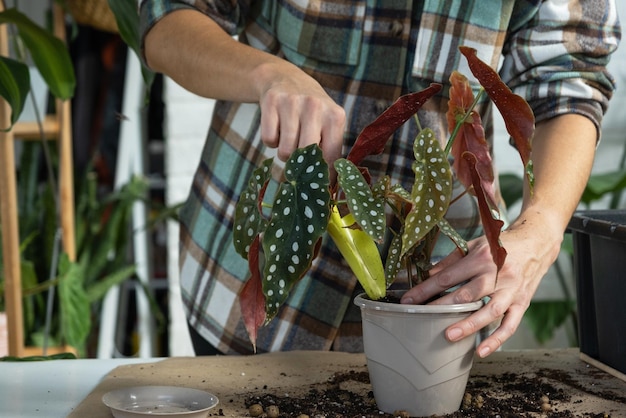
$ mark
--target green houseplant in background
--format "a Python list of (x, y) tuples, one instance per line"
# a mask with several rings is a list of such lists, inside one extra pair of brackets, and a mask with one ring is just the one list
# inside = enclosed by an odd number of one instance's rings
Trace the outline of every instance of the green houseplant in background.
[[(55, 149), (43, 141), (24, 143), (20, 157), (18, 187), (21, 269), (24, 300), (24, 322), (26, 344), (49, 345), (68, 344), (83, 356), (86, 352), (91, 332), (97, 327), (98, 313), (101, 300), (109, 288), (133, 278), (135, 269), (128, 252), (128, 244), (131, 233), (129, 223), (133, 203), (140, 201), (147, 202), (154, 214), (154, 222), (175, 217), (176, 208), (166, 208), (148, 200), (148, 184), (145, 178), (135, 177), (120, 189), (103, 195), (94, 172), (90, 169), (76, 177), (83, 179), (76, 187), (76, 236), (77, 248), (76, 261), (71, 261), (60, 249), (58, 235), (58, 194), (53, 175), (41, 181), (41, 155), (45, 157), (44, 165), (49, 174), (59, 164)], [(32, 61), (41, 74), (53, 97), (68, 101), (74, 95), (75, 81), (72, 62), (66, 45), (47, 30), (13, 7), (0, 13), (0, 24), (7, 24), (14, 33), (14, 57), (0, 57), (0, 95), (11, 106), (11, 125), (0, 127), (9, 131), (18, 119), (31, 88), (28, 62)], [(151, 298), (154, 313), (159, 323), (163, 323), (163, 316)], [(3, 303), (3, 280), (0, 276), (0, 311)], [(130, 22), (123, 26), (126, 30), (132, 25), (133, 13)], [(143, 73), (147, 80), (150, 73)]]
[[(530, 141), (534, 132), (534, 117), (527, 103), (508, 89), (493, 70), (477, 58), (475, 49), (460, 47), (473, 74), (483, 87), (475, 98), (466, 77), (457, 72), (452, 73), (447, 119), (450, 136), (443, 146), (431, 129), (421, 129), (414, 142), (412, 167), (415, 177), (411, 190), (391, 183), (389, 178), (372, 179), (361, 163), (366, 156), (382, 152), (387, 141), (428, 100), (440, 91), (441, 85), (434, 84), (422, 91), (403, 96), (361, 132), (349, 154), (333, 163), (339, 177), (336, 185), (329, 183), (329, 169), (317, 144), (296, 150), (286, 162), (283, 181), (278, 184), (273, 198), (265, 198), (271, 176), (271, 158), (254, 171), (236, 207), (233, 242), (238, 253), (248, 261), (250, 274), (239, 295), (243, 319), (253, 345), (259, 327), (271, 321), (295, 284), (302, 278), (312, 264), (323, 233), (329, 234), (366, 293), (357, 297), (355, 303), (361, 307), (365, 353), (375, 398), (379, 408), (388, 413), (400, 409), (417, 416), (450, 413), (459, 408), (472, 363), (474, 338), (452, 344), (443, 338), (443, 329), (459, 319), (453, 311), (467, 315), (481, 306), (480, 301), (473, 306), (453, 305), (442, 324), (424, 326), (425, 333), (421, 335), (419, 325), (441, 312), (421, 311), (422, 306), (377, 302), (389, 295), (387, 289), (402, 271), (408, 277), (409, 285), (427, 279), (433, 250), (438, 239), (449, 238), (462, 253), (468, 253), (467, 243), (445, 219), (452, 197), (453, 181), (458, 180), (469, 194), (475, 197), (494, 263), (499, 271), (507, 255), (498, 238), (503, 225), (496, 199), (491, 157), (479, 114), (475, 108), (485, 91), (499, 109), (519, 152), (532, 190), (532, 165), (530, 159)], [(397, 320), (406, 321), (398, 334), (393, 331)], [(379, 249), (390, 238), (387, 252)], [(417, 353), (424, 348), (431, 349), (432, 353)], [(388, 254), (383, 262), (381, 252)], [(418, 317), (402, 317), (424, 313)]]
[[(38, 70), (52, 95), (60, 101), (67, 101), (73, 96), (76, 83), (72, 63), (65, 44), (43, 27), (35, 23), (15, 8), (5, 10), (5, 5), (2, 1), (2, 13), (0, 13), (0, 20), (4, 33), (10, 33), (8, 39), (11, 43), (11, 47), (0, 59), (0, 94), (9, 108), (9, 119), (4, 119), (5, 125), (0, 128), (6, 131), (11, 130), (22, 112), (28, 94), (32, 94), (31, 89), (29, 62)], [(18, 198), (23, 208), (27, 204), (37, 205), (31, 199), (39, 194), (36, 180), (26, 183), (29, 190), (28, 194), (21, 193)], [(34, 264), (24, 260), (20, 251), (21, 264), (20, 270), (25, 282), (31, 282), (35, 272)], [(55, 210), (48, 214), (54, 229), (59, 225), (58, 218), (59, 211), (56, 197), (58, 193), (54, 192), (50, 195), (54, 201)], [(47, 169), (53, 170), (52, 147), (42, 140)], [(22, 230), (22, 235), (19, 239), (23, 250), (34, 240), (29, 231)], [(39, 168), (25, 163), (19, 170), (29, 173), (31, 179), (35, 179), (32, 173)], [(49, 181), (47, 189), (55, 191), (56, 187), (53, 171), (48, 171)], [(42, 133), (42, 113), (35, 104), (34, 108), (40, 129)], [(30, 155), (31, 146), (27, 146), (22, 156)], [(47, 257), (39, 255), (39, 259), (43, 262), (53, 252), (49, 252)], [(20, 174), (19, 181), (26, 180)], [(4, 220), (6, 227), (11, 221)], [(13, 246), (13, 241), (6, 240)], [(16, 253), (12, 247), (11, 254)], [(58, 243), (52, 245), (58, 248)], [(45, 190), (42, 195), (47, 194)]]

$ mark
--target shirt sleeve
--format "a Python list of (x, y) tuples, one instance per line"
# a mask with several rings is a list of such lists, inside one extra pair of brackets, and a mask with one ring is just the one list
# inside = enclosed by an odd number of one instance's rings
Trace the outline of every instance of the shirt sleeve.
[(592, 120), (600, 133), (600, 124), (615, 87), (613, 78), (606, 69), (611, 53), (615, 51), (621, 38), (621, 30), (614, 0), (582, 0), (574, 1), (544, 0), (531, 15), (514, 21), (522, 22), (518, 28), (512, 28), (505, 48), (501, 76), (514, 92), (525, 98), (533, 109), (537, 122), (568, 113), (582, 114)]

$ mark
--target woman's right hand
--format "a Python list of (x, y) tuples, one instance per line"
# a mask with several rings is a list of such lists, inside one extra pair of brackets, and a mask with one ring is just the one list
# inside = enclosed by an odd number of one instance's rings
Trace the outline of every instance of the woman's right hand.
[(318, 82), (298, 68), (285, 61), (277, 64), (273, 63), (260, 66), (258, 72), (264, 74), (259, 78), (266, 81), (261, 89), (259, 101), (261, 108), (261, 139), (268, 147), (277, 148), (277, 156), (284, 162), (296, 148), (302, 148), (315, 143), (319, 144), (323, 151), (325, 160), (332, 166), (332, 162), (341, 156), (346, 117), (344, 109), (332, 100)]

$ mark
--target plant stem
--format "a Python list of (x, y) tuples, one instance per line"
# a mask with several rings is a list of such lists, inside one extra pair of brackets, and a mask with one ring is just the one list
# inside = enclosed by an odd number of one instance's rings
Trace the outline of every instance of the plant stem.
[(475, 97), (473, 102), (467, 110), (464, 115), (462, 119), (456, 123), (455, 127), (446, 145), (445, 152), (446, 155), (449, 155), (451, 148), (460, 128), (468, 119), (484, 93), (484, 89), (481, 88)]

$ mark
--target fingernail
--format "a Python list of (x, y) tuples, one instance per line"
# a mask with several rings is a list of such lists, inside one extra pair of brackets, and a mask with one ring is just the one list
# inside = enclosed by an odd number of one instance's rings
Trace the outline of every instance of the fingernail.
[(491, 351), (492, 350), (488, 347), (482, 347), (484, 348), (480, 349), (478, 353), (481, 358), (483, 358), (489, 355)]
[(458, 339), (462, 336), (462, 330), (459, 328), (451, 328), (447, 333), (448, 340), (455, 341)]
[(414, 304), (414, 299), (410, 297), (405, 297), (407, 298), (402, 298), (401, 301), (402, 304)]

